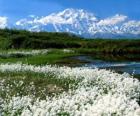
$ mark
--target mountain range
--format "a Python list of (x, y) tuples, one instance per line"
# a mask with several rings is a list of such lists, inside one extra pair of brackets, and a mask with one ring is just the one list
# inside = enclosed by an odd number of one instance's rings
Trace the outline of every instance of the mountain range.
[(79, 36), (90, 38), (140, 38), (140, 21), (136, 20), (130, 20), (129, 17), (121, 14), (116, 14), (113, 16), (102, 19), (92, 13), (86, 11), (82, 9), (74, 9), (70, 8), (68, 9), (64, 9), (66, 10), (57, 13), (53, 13), (47, 16), (38, 17), (38, 16), (31, 15), (26, 18), (18, 20), (12, 27), (14, 27), (20, 29), (25, 29), (30, 31), (34, 31), (41, 32), (39, 31), (58, 32), (66, 32), (75, 34)]

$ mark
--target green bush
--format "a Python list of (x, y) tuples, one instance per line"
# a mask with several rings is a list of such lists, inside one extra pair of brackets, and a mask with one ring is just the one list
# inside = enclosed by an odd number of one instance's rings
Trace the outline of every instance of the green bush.
[(92, 49), (94, 53), (95, 52), (99, 52), (119, 54), (130, 53), (140, 53), (140, 39), (99, 39), (101, 38), (95, 39), (88, 39), (76, 36), (72, 34), (68, 33), (47, 32), (31, 32), (24, 30), (6, 29), (0, 29), (0, 49), (10, 49), (12, 48), (17, 49), (22, 48), (27, 49), (36, 49), (55, 48), (77, 48)]

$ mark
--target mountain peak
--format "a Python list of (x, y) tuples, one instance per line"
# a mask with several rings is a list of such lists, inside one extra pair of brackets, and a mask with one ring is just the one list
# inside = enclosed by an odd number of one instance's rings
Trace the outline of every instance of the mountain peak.
[(76, 9), (72, 8), (68, 8), (63, 11), (61, 12), (70, 14), (73, 13), (88, 13), (86, 10), (82, 9)]
[(117, 14), (111, 17), (108, 17), (104, 19), (98, 19), (94, 14), (82, 9), (77, 9), (69, 8), (57, 13), (53, 13), (47, 16), (41, 17), (35, 17), (22, 19), (16, 22), (16, 26), (19, 28), (26, 29), (32, 31), (44, 31), (63, 32), (68, 32), (72, 33), (86, 37), (96, 37), (107, 38), (124, 37), (139, 37), (140, 33), (140, 21), (128, 20), (128, 17), (124, 15), (120, 14)]
[(81, 9), (79, 9), (67, 8), (69, 9), (65, 9), (65, 10), (61, 12), (51, 14), (54, 16), (58, 16), (62, 18), (69, 19), (67, 18), (79, 19), (77, 20), (83, 19), (87, 19), (88, 20), (89, 19), (90, 21), (91, 17), (93, 21), (96, 21), (97, 19), (93, 13), (90, 13), (85, 10)]

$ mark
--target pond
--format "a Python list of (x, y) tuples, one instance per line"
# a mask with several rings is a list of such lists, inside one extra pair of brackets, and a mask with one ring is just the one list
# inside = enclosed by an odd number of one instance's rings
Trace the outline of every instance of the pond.
[(118, 59), (115, 55), (113, 59), (112, 55), (111, 57), (108, 55), (109, 58), (104, 58), (107, 56), (103, 55), (105, 56), (102, 55), (102, 57), (99, 57), (99, 54), (97, 58), (97, 55), (93, 56), (95, 55), (83, 55), (81, 56), (77, 56), (73, 57), (73, 59), (82, 60), (80, 61), (85, 61), (87, 62), (83, 64), (79, 64), (79, 66), (91, 67), (92, 68), (106, 69), (113, 70), (120, 73), (126, 72), (130, 74), (140, 74), (140, 59), (139, 61), (138, 56), (134, 57), (134, 56), (132, 57), (128, 56), (130, 57), (119, 56), (119, 57)]

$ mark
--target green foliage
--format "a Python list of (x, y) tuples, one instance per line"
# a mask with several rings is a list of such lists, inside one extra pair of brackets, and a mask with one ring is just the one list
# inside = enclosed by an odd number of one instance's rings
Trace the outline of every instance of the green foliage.
[[(8, 48), (13, 48), (17, 49), (22, 48), (36, 48), (34, 49), (43, 48), (70, 48), (75, 47), (73, 48), (81, 47), (81, 46), (78, 41), (80, 41), (80, 37), (78, 37), (74, 35), (66, 33), (59, 33), (43, 32), (39, 32), (41, 33), (35, 32), (30, 32), (23, 30), (14, 30), (6, 29), (4, 30), (0, 30), (0, 39), (1, 49), (3, 48), (7, 49)], [(2, 42), (5, 42), (6, 40), (2, 38), (6, 38), (8, 42), (6, 43), (8, 44), (7, 47), (4, 47), (2, 44)]]
[(7, 29), (1, 29), (0, 32), (0, 49), (12, 49), (10, 48), (17, 49), (35, 49), (54, 48), (68, 48), (91, 49), (93, 50), (89, 50), (93, 52), (93, 53), (97, 52), (110, 53), (116, 54), (133, 53), (137, 54), (140, 53), (140, 40), (138, 39), (99, 39), (101, 38), (95, 39), (85, 39), (74, 35), (69, 33), (65, 33), (47, 32), (31, 32), (23, 30), (17, 30), (11, 29), (13, 30)]

